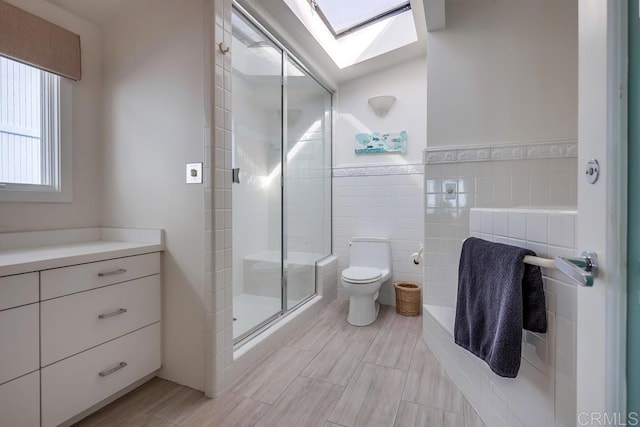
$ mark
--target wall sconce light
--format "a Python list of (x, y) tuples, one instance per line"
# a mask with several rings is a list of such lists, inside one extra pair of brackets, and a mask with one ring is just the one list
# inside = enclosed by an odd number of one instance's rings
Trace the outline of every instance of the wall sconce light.
[(369, 104), (375, 113), (379, 117), (383, 117), (387, 114), (391, 107), (394, 103), (396, 99), (394, 96), (374, 96), (376, 97), (369, 98), (368, 101)]

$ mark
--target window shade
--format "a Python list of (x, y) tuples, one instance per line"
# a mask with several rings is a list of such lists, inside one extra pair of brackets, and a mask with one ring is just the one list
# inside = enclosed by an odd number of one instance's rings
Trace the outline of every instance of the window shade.
[(81, 74), (80, 36), (61, 27), (0, 0), (0, 55), (25, 63), (55, 74), (75, 80), (80, 80)]

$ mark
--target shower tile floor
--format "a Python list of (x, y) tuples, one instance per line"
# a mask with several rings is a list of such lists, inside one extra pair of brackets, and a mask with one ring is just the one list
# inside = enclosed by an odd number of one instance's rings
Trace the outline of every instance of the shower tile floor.
[(207, 399), (201, 392), (157, 378), (147, 383), (80, 422), (79, 426), (155, 426), (164, 427), (187, 426), (283, 426), (287, 427), (390, 426), (477, 427), (485, 426), (476, 413), (444, 371), (421, 339), (421, 318), (398, 316), (392, 307), (383, 306), (375, 323), (366, 327), (354, 327), (346, 323), (348, 300), (335, 300), (315, 320), (252, 368), (215, 399)]
[[(246, 294), (240, 294), (233, 297), (233, 334), (234, 338), (238, 337), (262, 322), (270, 318), (281, 311), (281, 300), (278, 298), (256, 295)], [(287, 305), (291, 307), (298, 302), (290, 300)]]
[(234, 338), (243, 334), (260, 323), (273, 316), (281, 310), (281, 300), (278, 298), (246, 294), (240, 294), (233, 297), (233, 334)]

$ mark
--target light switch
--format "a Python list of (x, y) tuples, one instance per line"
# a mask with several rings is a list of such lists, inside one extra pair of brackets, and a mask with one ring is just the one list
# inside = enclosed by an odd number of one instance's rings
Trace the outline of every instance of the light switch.
[(200, 184), (203, 182), (202, 171), (202, 163), (191, 163), (186, 165), (186, 184)]

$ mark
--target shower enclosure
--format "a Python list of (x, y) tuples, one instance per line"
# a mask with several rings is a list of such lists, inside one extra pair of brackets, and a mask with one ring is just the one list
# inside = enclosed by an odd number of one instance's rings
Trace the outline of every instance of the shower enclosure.
[(234, 7), (232, 18), (232, 169), (232, 211), (233, 331), (235, 344), (244, 340), (316, 295), (316, 262), (331, 254), (331, 110), (332, 94), (309, 73), (284, 47), (243, 11)]

